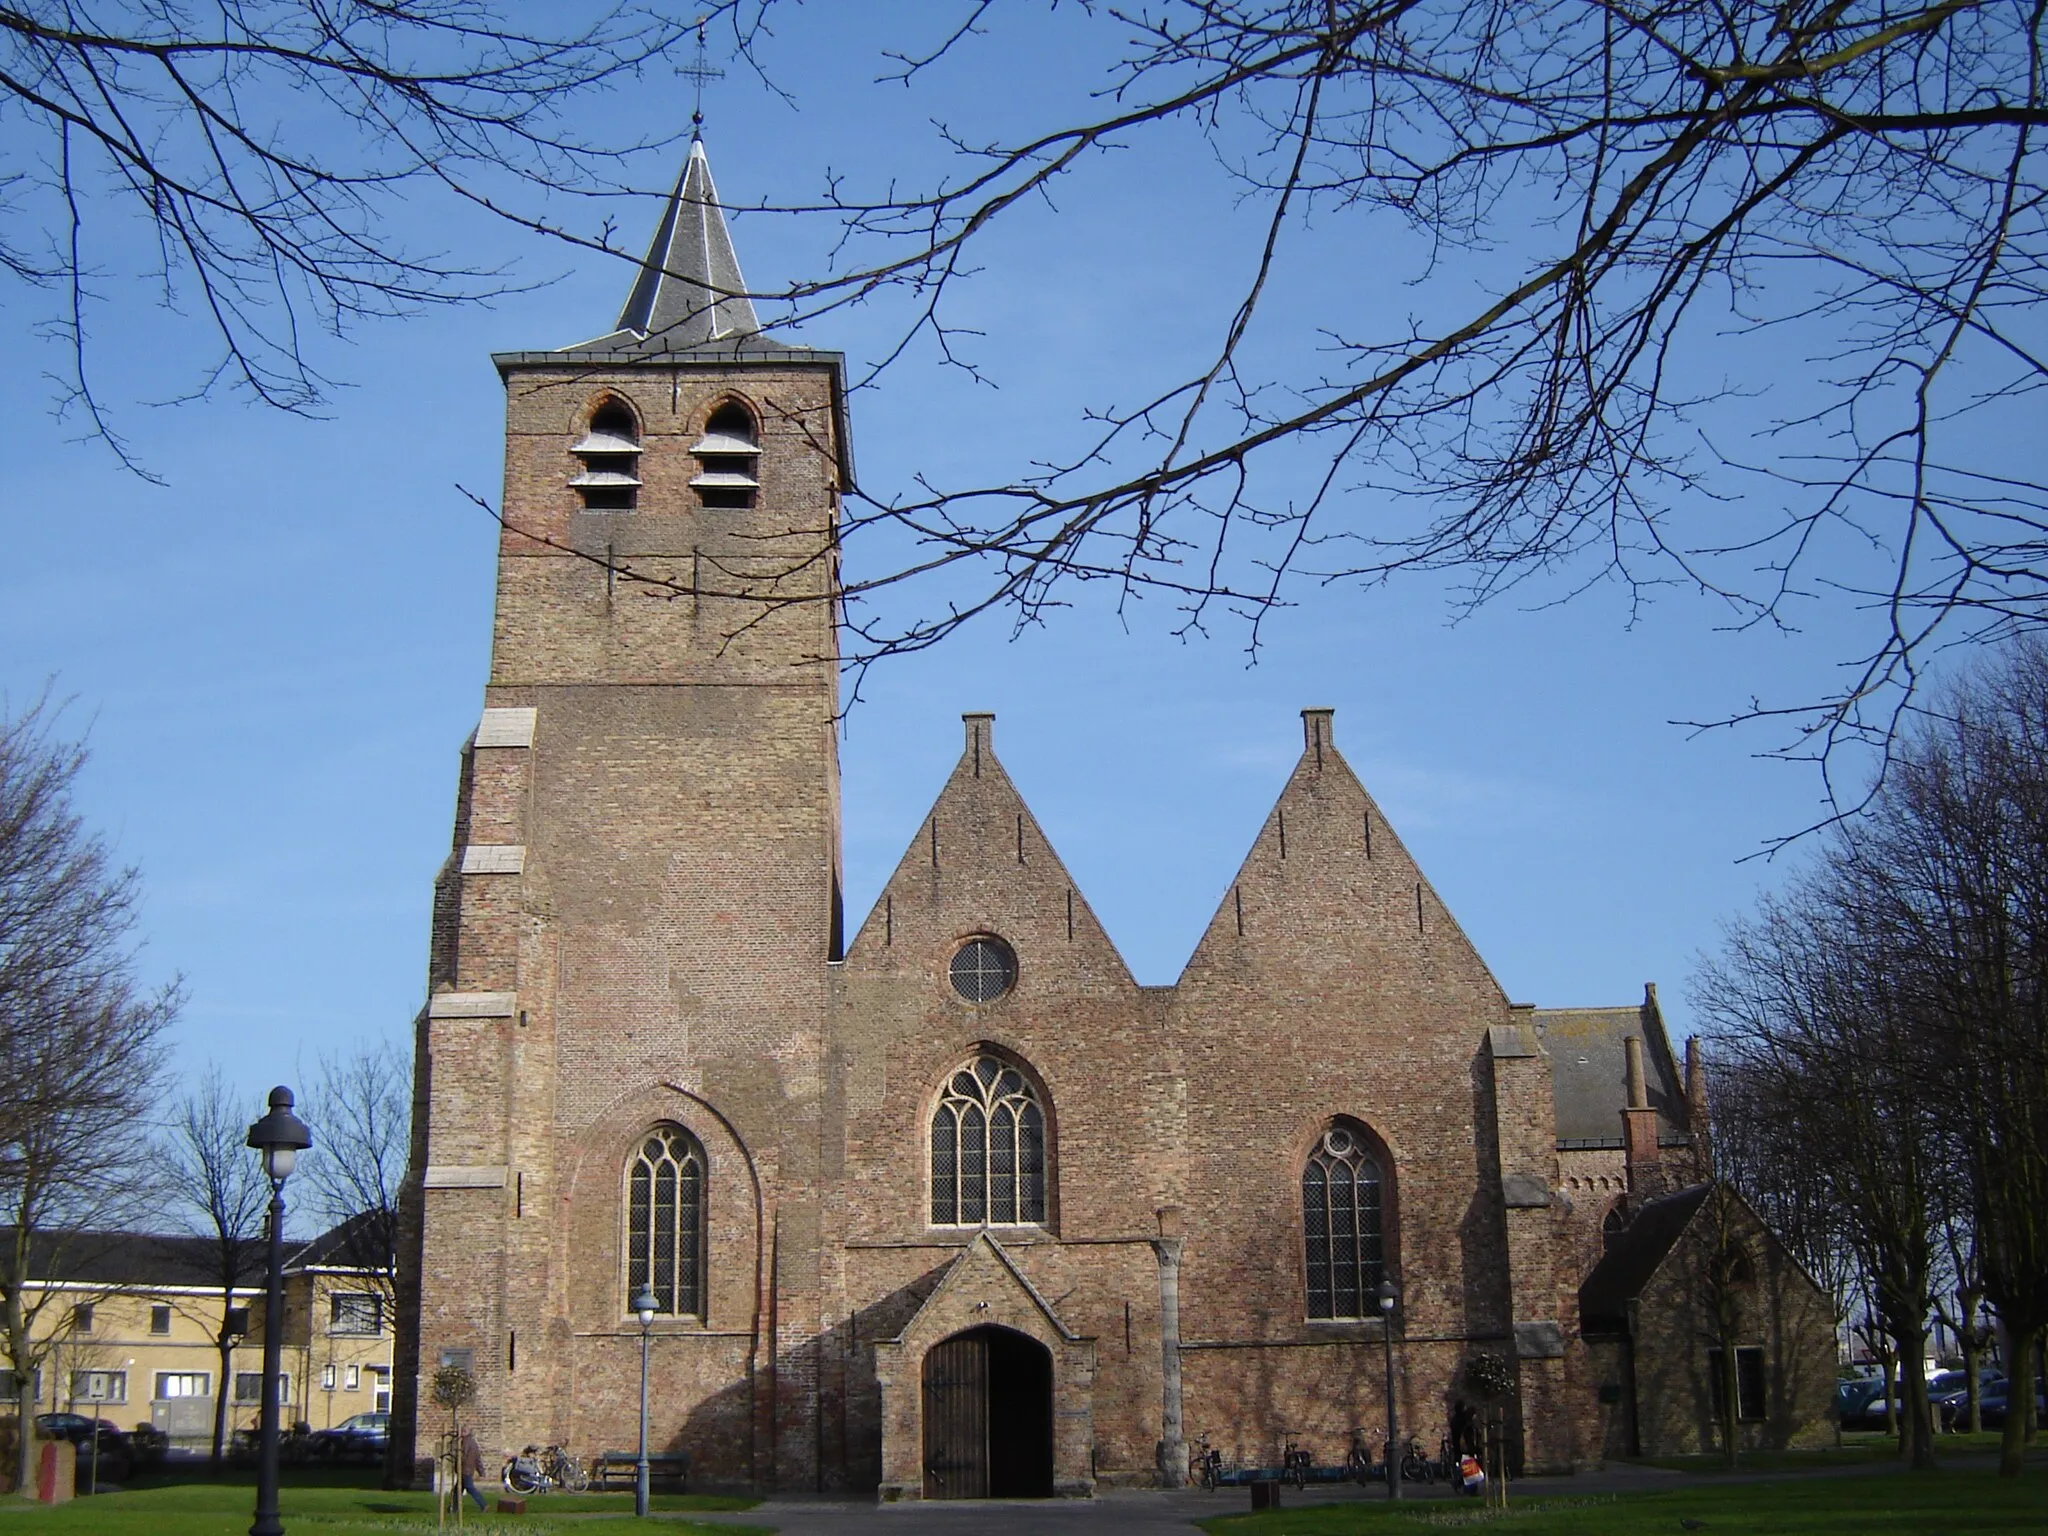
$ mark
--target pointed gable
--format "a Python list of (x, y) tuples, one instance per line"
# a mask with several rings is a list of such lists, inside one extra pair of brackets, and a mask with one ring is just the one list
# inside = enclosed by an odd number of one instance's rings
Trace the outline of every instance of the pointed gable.
[(1377, 976), (1418, 969), (1420, 978), (1456, 976), (1480, 995), (1485, 1007), (1505, 1006), (1505, 994), (1380, 810), (1334, 745), (1332, 709), (1303, 709), (1304, 744), (1301, 756), (1191, 958), (1182, 985), (1205, 975), (1271, 969), (1313, 988), (1310, 978), (1333, 972), (1355, 982), (1361, 963)]
[(1053, 984), (1063, 991), (1129, 991), (1135, 987), (1127, 967), (992, 750), (993, 714), (964, 714), (965, 738), (961, 757), (863, 925), (847, 955), (854, 968), (930, 967), (963, 940), (982, 933), (998, 936), (1018, 953), (1020, 993)]

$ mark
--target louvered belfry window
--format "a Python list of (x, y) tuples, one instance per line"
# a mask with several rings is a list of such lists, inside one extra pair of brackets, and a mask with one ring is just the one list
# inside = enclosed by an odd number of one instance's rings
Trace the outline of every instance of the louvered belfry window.
[(1379, 1315), (1377, 1291), (1383, 1277), (1381, 1173), (1359, 1132), (1340, 1123), (1327, 1130), (1308, 1160), (1302, 1175), (1308, 1315), (1312, 1319), (1357, 1319)]
[(629, 1301), (645, 1285), (653, 1292), (659, 1314), (702, 1317), (704, 1308), (703, 1250), (704, 1161), (701, 1149), (685, 1131), (664, 1125), (647, 1134), (630, 1167), (628, 1183), (628, 1269), (625, 1294)]
[(992, 1055), (981, 1055), (952, 1073), (931, 1121), (931, 1222), (938, 1226), (968, 1226), (1045, 1223), (1047, 1186), (1045, 1114), (1035, 1090), (1018, 1068)]

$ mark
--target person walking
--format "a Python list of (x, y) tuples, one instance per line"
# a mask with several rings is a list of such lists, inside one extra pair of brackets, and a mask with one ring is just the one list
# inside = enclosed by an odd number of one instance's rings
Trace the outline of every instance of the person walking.
[(484, 1457), (472, 1428), (465, 1427), (462, 1432), (460, 1446), (462, 1491), (474, 1500), (480, 1514), (487, 1509), (486, 1500), (477, 1487), (476, 1481), (485, 1471)]

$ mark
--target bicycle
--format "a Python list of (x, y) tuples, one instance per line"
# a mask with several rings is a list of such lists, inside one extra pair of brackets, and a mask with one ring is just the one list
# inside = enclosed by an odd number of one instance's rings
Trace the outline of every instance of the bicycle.
[(508, 1492), (527, 1495), (558, 1489), (581, 1493), (589, 1487), (588, 1475), (580, 1460), (557, 1445), (549, 1445), (544, 1448), (528, 1445), (521, 1453), (508, 1459), (500, 1478)]
[(1291, 1482), (1297, 1489), (1305, 1488), (1313, 1465), (1311, 1453), (1306, 1448), (1298, 1448), (1292, 1436), (1284, 1438), (1282, 1465), (1282, 1481)]
[(1351, 1443), (1346, 1457), (1345, 1468), (1347, 1477), (1361, 1485), (1384, 1478), (1384, 1470), (1374, 1463), (1365, 1429), (1356, 1426), (1351, 1432)]
[(1222, 1457), (1220, 1449), (1211, 1448), (1206, 1435), (1197, 1438), (1197, 1449), (1190, 1455), (1189, 1482), (1212, 1492), (1220, 1485), (1223, 1476)]
[(1424, 1454), (1419, 1438), (1411, 1437), (1400, 1462), (1400, 1475), (1404, 1481), (1427, 1483), (1435, 1481), (1437, 1474), (1436, 1464)]

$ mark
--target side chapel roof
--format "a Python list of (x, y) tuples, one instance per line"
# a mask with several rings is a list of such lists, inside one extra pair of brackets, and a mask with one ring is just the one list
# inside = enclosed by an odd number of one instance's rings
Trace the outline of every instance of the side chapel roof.
[(1642, 1004), (1622, 1007), (1535, 1009), (1530, 1014), (1551, 1066), (1557, 1137), (1559, 1145), (1615, 1147), (1623, 1146), (1621, 1113), (1627, 1102), (1625, 1040), (1632, 1035), (1643, 1040), (1644, 1073), (1649, 1105), (1657, 1111), (1660, 1144), (1686, 1145), (1690, 1124), (1681, 1075), (1661, 1015), (1654, 986), (1648, 986)]
[(1628, 1304), (1639, 1296), (1688, 1227), (1710, 1191), (1711, 1185), (1698, 1184), (1644, 1203), (1626, 1228), (1610, 1237), (1605, 1252), (1579, 1288), (1581, 1324), (1587, 1329), (1626, 1328)]

